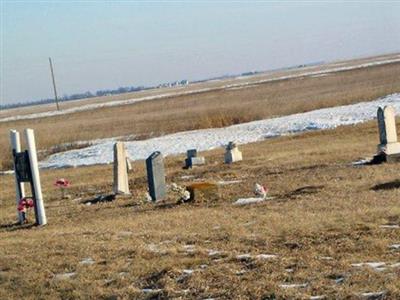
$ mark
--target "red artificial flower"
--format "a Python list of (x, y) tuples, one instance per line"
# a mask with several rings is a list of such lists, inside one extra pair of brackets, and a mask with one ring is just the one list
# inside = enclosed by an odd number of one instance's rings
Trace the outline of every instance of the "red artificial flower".
[(59, 178), (61, 179), (57, 179), (54, 185), (58, 187), (65, 188), (70, 186), (70, 182), (67, 180), (63, 178)]
[(29, 198), (27, 198), (26, 201), (26, 206), (32, 208), (34, 205), (33, 199)]
[(28, 197), (25, 197), (20, 200), (18, 205), (17, 208), (20, 212), (26, 211), (27, 208), (32, 208), (34, 205), (33, 199)]

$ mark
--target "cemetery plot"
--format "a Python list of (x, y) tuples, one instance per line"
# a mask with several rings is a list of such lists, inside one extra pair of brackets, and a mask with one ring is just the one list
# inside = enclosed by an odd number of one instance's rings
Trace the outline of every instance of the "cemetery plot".
[[(215, 298), (219, 297), (252, 299), (259, 298), (305, 299), (325, 295), (327, 299), (360, 297), (384, 292), (385, 297), (396, 299), (400, 294), (398, 283), (399, 259), (397, 246), (400, 242), (400, 212), (398, 208), (398, 184), (387, 184), (398, 181), (398, 164), (384, 164), (371, 167), (354, 168), (350, 164), (355, 158), (374, 151), (377, 141), (377, 126), (374, 122), (322, 132), (315, 132), (293, 137), (286, 137), (240, 146), (246, 158), (240, 163), (225, 164), (223, 157), (227, 149), (221, 148), (205, 153), (208, 167), (182, 171), (182, 156), (162, 158), (162, 153), (151, 154), (147, 167), (144, 161), (133, 162), (134, 172), (128, 174), (131, 183), (131, 197), (94, 205), (80, 205), (78, 199), (94, 198), (97, 194), (108, 195), (113, 187), (113, 165), (106, 165), (78, 168), (40, 170), (41, 179), (49, 224), (37, 230), (23, 230), (11, 225), (16, 219), (14, 176), (10, 175), (1, 176), (2, 213), (0, 217), (0, 298), (9, 299), (39, 298), (48, 295), (58, 295), (63, 298), (91, 296), (97, 298), (115, 297), (138, 298), (154, 297), (177, 298)], [(154, 186), (161, 182), (170, 196), (168, 187), (173, 183), (181, 187), (194, 186), (195, 196), (201, 197), (182, 205), (162, 206), (142, 201), (149, 188), (147, 177), (150, 173)], [(269, 188), (268, 197), (275, 198), (243, 207), (232, 205), (238, 198), (259, 197), (264, 193), (254, 183)], [(61, 199), (59, 190), (54, 184), (55, 178), (68, 178), (72, 184), (68, 191), (72, 199)], [(21, 255), (27, 249), (35, 249), (41, 256)], [(208, 196), (201, 187), (215, 188)], [(19, 290), (16, 284), (28, 287)], [(215, 184), (219, 190), (217, 199)], [(215, 196), (216, 201), (208, 201)]]

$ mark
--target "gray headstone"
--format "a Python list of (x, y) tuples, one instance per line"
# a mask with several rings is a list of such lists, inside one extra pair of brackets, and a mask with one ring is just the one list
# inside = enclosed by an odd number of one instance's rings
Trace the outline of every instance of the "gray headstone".
[(158, 150), (149, 156), (146, 160), (146, 164), (148, 183), (149, 193), (153, 201), (161, 200), (166, 197), (166, 188), (165, 177), (164, 164), (162, 155)]
[(226, 150), (224, 157), (224, 160), (226, 164), (230, 164), (242, 160), (242, 154), (239, 150), (235, 142), (232, 141), (227, 145)]
[(193, 157), (197, 157), (197, 149), (189, 149), (191, 150), (187, 150), (187, 158), (189, 159)]
[(395, 115), (395, 109), (391, 106), (385, 106), (384, 109), (379, 108), (377, 112), (379, 133), (380, 144), (378, 146), (378, 153), (383, 153), (387, 155), (396, 155), (400, 153), (400, 144), (397, 140), (396, 124)]
[(378, 126), (379, 132), (380, 144), (387, 144), (386, 132), (385, 123), (384, 111), (383, 110), (381, 107), (379, 107), (377, 113)]
[(32, 180), (32, 176), (30, 168), (29, 160), (29, 156), (27, 151), (22, 151), (24, 152), (14, 152), (14, 159), (15, 167), (16, 177), (19, 183), (24, 182), (29, 182)]
[(232, 141), (230, 141), (227, 146), (226, 150), (231, 150), (237, 147), (236, 143)]
[(187, 150), (187, 157), (185, 160), (185, 168), (192, 168), (193, 166), (204, 165), (205, 163), (205, 158), (203, 157), (198, 157), (197, 154), (197, 149), (189, 149), (191, 150)]

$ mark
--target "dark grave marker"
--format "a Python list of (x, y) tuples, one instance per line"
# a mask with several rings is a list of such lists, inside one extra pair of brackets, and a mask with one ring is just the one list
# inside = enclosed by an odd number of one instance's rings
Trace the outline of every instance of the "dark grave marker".
[(31, 182), (32, 180), (32, 176), (31, 172), (29, 159), (29, 155), (27, 151), (21, 152), (17, 152), (13, 151), (14, 156), (15, 170), (17, 179), (19, 183), (24, 182)]
[(197, 154), (197, 149), (189, 149), (191, 150), (187, 150), (187, 157), (185, 160), (185, 167), (183, 168), (187, 169), (191, 168), (194, 166), (199, 165), (203, 165), (205, 164), (205, 160), (204, 157), (198, 157)]
[(166, 197), (166, 186), (165, 177), (164, 164), (162, 155), (158, 150), (149, 156), (146, 160), (146, 164), (148, 183), (149, 193), (153, 201), (161, 200)]

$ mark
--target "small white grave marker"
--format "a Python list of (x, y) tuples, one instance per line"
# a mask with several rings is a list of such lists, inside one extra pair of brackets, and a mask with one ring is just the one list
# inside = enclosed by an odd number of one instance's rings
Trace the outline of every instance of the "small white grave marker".
[(230, 164), (234, 162), (241, 161), (242, 159), (242, 154), (239, 150), (236, 144), (237, 143), (230, 141), (226, 148), (226, 151), (224, 159), (226, 164)]
[(130, 195), (129, 187), (128, 174), (128, 161), (126, 155), (125, 147), (122, 142), (118, 142), (114, 144), (114, 181), (113, 190), (114, 194)]

